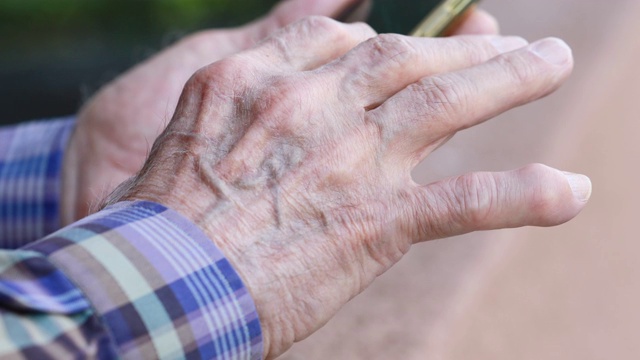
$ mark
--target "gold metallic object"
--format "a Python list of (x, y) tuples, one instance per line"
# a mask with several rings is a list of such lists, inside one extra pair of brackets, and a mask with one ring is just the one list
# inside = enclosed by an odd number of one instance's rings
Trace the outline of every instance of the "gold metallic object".
[(410, 36), (427, 37), (446, 36), (452, 28), (456, 27), (472, 7), (474, 7), (478, 0), (445, 0), (438, 6), (411, 32)]

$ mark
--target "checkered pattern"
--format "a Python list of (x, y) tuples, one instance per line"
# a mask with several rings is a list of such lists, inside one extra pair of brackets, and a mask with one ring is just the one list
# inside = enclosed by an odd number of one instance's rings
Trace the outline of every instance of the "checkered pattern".
[(0, 247), (6, 249), (18, 248), (30, 242), (41, 238), (59, 228), (59, 212), (60, 172), (62, 165), (62, 156), (70, 134), (73, 128), (73, 120), (69, 118), (60, 120), (36, 122), (0, 129)]
[[(253, 301), (235, 271), (217, 248), (197, 227), (177, 213), (158, 204), (147, 202), (117, 204), (21, 249), (0, 251), (0, 358), (56, 359), (85, 357), (107, 359), (118, 357), (129, 359), (167, 358), (244, 359), (260, 359), (262, 355), (261, 329)], [(32, 179), (36, 173), (48, 179), (33, 179), (39, 186), (25, 188), (47, 189), (55, 180), (58, 168), (45, 171), (15, 171), (7, 178), (0, 177), (0, 188), (6, 200), (11, 192), (1, 189), (22, 179)], [(22, 165), (8, 163), (54, 158), (33, 148), (32, 157), (18, 154), (19, 145), (3, 145), (0, 155), (11, 154), (11, 161), (4, 161), (3, 175), (7, 166), (22, 169)], [(54, 212), (17, 211), (1, 224), (13, 221), (36, 224), (45, 232), (48, 215), (55, 219)], [(60, 140), (67, 136), (70, 122), (59, 122), (55, 132), (52, 126), (48, 134)], [(47, 208), (34, 200), (45, 199), (55, 202), (55, 196), (32, 196), (33, 208)], [(26, 198), (15, 195), (15, 205), (0, 204), (3, 209), (20, 209), (19, 200)], [(59, 167), (63, 146), (49, 147), (57, 156)], [(13, 129), (13, 133), (28, 138), (22, 129)], [(15, 142), (3, 131), (7, 144)], [(1, 243), (8, 239), (3, 226)], [(51, 162), (39, 161), (42, 166), (51, 166)], [(13, 231), (12, 235), (29, 233), (25, 231)], [(23, 214), (30, 219), (20, 219)], [(28, 241), (25, 235), (20, 241)], [(16, 242), (4, 243), (13, 246)]]
[(0, 358), (49, 359), (57, 359), (78, 358), (84, 356), (92, 358), (110, 359), (116, 357), (116, 353), (103, 326), (99, 322), (88, 302), (80, 291), (58, 270), (45, 258), (40, 254), (28, 251), (0, 250)]

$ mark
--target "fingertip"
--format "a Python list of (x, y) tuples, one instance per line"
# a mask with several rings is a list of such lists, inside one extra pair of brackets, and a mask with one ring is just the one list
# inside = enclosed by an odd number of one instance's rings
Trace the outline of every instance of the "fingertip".
[(500, 33), (499, 23), (495, 17), (489, 13), (481, 9), (474, 9), (453, 33), (453, 35), (496, 35)]
[(517, 171), (516, 180), (521, 186), (527, 200), (530, 225), (545, 226), (556, 226), (572, 220), (583, 210), (591, 195), (591, 180), (584, 175), (563, 172), (541, 164), (531, 164)]
[(592, 193), (592, 183), (589, 177), (581, 174), (577, 174), (568, 172), (563, 172), (571, 189), (575, 199), (581, 203), (587, 203), (591, 197)]
[(490, 13), (482, 9), (476, 9), (474, 13), (476, 18), (477, 28), (489, 34), (500, 34), (500, 26), (499, 22), (496, 17), (495, 17)]
[(558, 38), (551, 37), (536, 41), (530, 45), (530, 51), (540, 58), (551, 64), (561, 66), (572, 65), (573, 61), (573, 55), (571, 47), (564, 41)]

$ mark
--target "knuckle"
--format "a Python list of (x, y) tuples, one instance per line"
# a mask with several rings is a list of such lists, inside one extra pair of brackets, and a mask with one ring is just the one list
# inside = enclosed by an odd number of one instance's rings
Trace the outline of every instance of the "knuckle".
[(452, 181), (450, 188), (450, 194), (451, 198), (450, 203), (454, 208), (453, 214), (458, 214), (458, 223), (474, 227), (481, 226), (486, 223), (487, 219), (494, 211), (498, 203), (499, 193), (498, 187), (494, 177), (487, 173), (474, 173), (459, 177)]
[(222, 87), (226, 85), (235, 84), (241, 79), (246, 78), (247, 68), (236, 58), (231, 57), (219, 61), (208, 66), (202, 68), (195, 72), (190, 79), (187, 84), (190, 85), (210, 87), (214, 86), (218, 87)]
[(448, 196), (442, 192), (443, 188), (439, 186), (429, 191), (418, 191), (415, 196), (409, 197), (409, 201), (402, 199), (404, 203), (410, 204), (404, 208), (409, 209), (408, 214), (408, 219), (418, 219), (415, 230), (417, 233), (417, 238), (423, 240), (443, 238), (452, 233), (453, 224), (449, 221), (442, 221), (441, 215), (448, 212), (449, 206)]
[(555, 170), (543, 164), (531, 164), (519, 170), (521, 176), (529, 182), (536, 184), (534, 190), (529, 198), (529, 207), (534, 214), (538, 214), (544, 218), (548, 214), (553, 213), (558, 207), (559, 197), (555, 187), (547, 185), (555, 183), (557, 174)]
[(537, 163), (533, 163), (535, 164), (530, 164), (524, 167), (520, 170), (521, 173), (526, 176), (537, 177), (542, 175), (543, 176), (553, 170), (549, 167), (543, 164)]
[(390, 62), (403, 64), (416, 53), (415, 47), (408, 41), (407, 37), (396, 34), (381, 34), (368, 40), (368, 49), (374, 62), (379, 62), (386, 63)]
[(235, 102), (238, 94), (246, 93), (250, 88), (249, 84), (251, 79), (250, 70), (240, 62), (232, 58), (227, 58), (198, 70), (188, 79), (184, 87), (183, 93), (184, 99), (199, 99), (208, 102), (214, 101), (218, 104)]
[(309, 90), (308, 85), (303, 81), (296, 81), (286, 78), (275, 79), (258, 94), (254, 105), (253, 112), (256, 116), (257, 122), (271, 133), (278, 136), (289, 136), (301, 129), (300, 128), (297, 121), (298, 117), (294, 114), (296, 110), (302, 104), (306, 102), (305, 98)]
[(507, 54), (497, 57), (496, 60), (500, 68), (505, 71), (511, 81), (518, 85), (522, 85), (529, 84), (537, 79), (536, 72), (532, 65), (522, 60), (522, 57), (515, 53), (510, 54)]
[(457, 120), (455, 114), (459, 112), (465, 112), (467, 105), (466, 93), (463, 89), (464, 80), (460, 81), (454, 81), (436, 76), (425, 79), (419, 83), (410, 86), (418, 104), (423, 104), (426, 114), (420, 114), (430, 118), (436, 118), (441, 121), (446, 123), (448, 128), (458, 128)]

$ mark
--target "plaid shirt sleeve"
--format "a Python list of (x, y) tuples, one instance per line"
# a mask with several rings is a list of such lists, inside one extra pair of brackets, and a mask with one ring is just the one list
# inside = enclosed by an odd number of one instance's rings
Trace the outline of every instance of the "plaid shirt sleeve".
[(14, 249), (41, 238), (59, 228), (59, 207), (60, 175), (64, 150), (73, 127), (73, 118), (35, 122), (0, 128), (0, 249)]
[(147, 202), (117, 204), (19, 250), (0, 250), (0, 358), (104, 358), (147, 359), (151, 358), (260, 359), (262, 355), (262, 339), (259, 321), (252, 299), (235, 271), (214, 244), (195, 226), (179, 214), (158, 204)]

